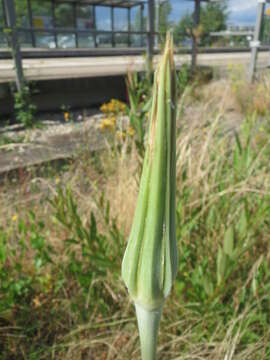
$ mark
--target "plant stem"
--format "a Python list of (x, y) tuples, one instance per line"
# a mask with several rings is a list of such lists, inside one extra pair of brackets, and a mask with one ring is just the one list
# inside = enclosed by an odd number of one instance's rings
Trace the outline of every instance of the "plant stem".
[(158, 335), (159, 325), (162, 311), (162, 307), (151, 311), (145, 309), (139, 305), (135, 303), (136, 312), (139, 331), (141, 346), (141, 350), (142, 360), (156, 360), (157, 337)]

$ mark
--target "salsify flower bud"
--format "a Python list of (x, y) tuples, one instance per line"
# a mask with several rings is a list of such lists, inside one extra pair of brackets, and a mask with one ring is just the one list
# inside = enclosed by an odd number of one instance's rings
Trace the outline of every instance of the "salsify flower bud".
[(154, 78), (154, 85), (148, 142), (146, 150), (135, 213), (132, 227), (122, 265), (122, 276), (130, 294), (135, 303), (141, 339), (142, 355), (145, 360), (155, 359), (155, 349), (160, 316), (163, 304), (169, 293), (177, 271), (177, 256), (175, 218), (176, 147), (175, 143), (176, 127), (175, 121), (176, 107), (176, 79), (173, 55), (173, 44), (172, 35), (168, 33), (164, 52)]

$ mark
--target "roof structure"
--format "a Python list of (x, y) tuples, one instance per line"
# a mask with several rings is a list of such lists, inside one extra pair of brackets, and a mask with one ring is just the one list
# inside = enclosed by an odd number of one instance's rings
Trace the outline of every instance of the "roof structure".
[[(144, 4), (147, 2), (144, 0), (65, 0), (64, 2), (67, 3), (77, 3), (81, 5), (85, 4), (86, 5), (106, 6), (112, 7), (129, 8), (140, 5)], [(64, 0), (55, 0), (55, 3), (63, 3), (63, 1)]]

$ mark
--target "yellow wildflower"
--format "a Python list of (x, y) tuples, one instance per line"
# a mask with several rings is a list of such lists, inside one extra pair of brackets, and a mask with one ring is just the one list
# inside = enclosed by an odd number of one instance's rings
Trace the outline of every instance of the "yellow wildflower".
[(128, 127), (127, 132), (129, 136), (133, 137), (135, 135), (135, 131), (133, 127), (129, 126), (131, 127)]
[(12, 221), (15, 222), (17, 221), (17, 215), (15, 213), (12, 217)]
[(103, 120), (100, 125), (100, 129), (103, 131), (105, 129), (112, 130), (115, 126), (116, 119), (113, 117), (109, 118), (107, 118), (103, 119)]
[(117, 131), (116, 136), (116, 137), (118, 141), (125, 140), (126, 136), (126, 133), (122, 131)]
[(69, 121), (70, 117), (70, 116), (69, 112), (64, 112), (64, 119), (65, 121)]
[(33, 304), (34, 308), (39, 308), (41, 305), (40, 299), (37, 297), (36, 296), (33, 300)]
[(100, 108), (100, 109), (103, 113), (108, 114), (113, 113), (111, 114), (116, 114), (120, 112), (124, 112), (126, 108), (126, 104), (116, 99), (110, 99), (112, 100), (108, 103), (103, 104)]
[(110, 118), (109, 116), (109, 119), (112, 125), (115, 126), (116, 124), (116, 117), (115, 116), (111, 116)]

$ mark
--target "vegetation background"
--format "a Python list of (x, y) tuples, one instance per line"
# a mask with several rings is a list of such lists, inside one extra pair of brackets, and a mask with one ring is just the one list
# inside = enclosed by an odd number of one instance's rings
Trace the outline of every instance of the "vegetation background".
[[(100, 108), (104, 115), (100, 129), (108, 144), (104, 150), (92, 153), (86, 142), (81, 144), (81, 150), (73, 160), (59, 167), (51, 165), (18, 173), (1, 180), (0, 267), (0, 359), (140, 359), (140, 354), (134, 309), (120, 276), (121, 261), (132, 221), (144, 149), (144, 139), (147, 127), (151, 88), (147, 80), (130, 74), (127, 80), (129, 95), (129, 105), (113, 100)], [(269, 156), (270, 150), (269, 133), (270, 80), (267, 75), (251, 87), (246, 83), (241, 68), (228, 68), (229, 79), (214, 79), (208, 84), (201, 75), (191, 81), (187, 66), (178, 75), (179, 100), (177, 122), (177, 238), (179, 249), (179, 270), (173, 292), (166, 303), (161, 325), (158, 353), (159, 359), (270, 359), (269, 335), (270, 291), (269, 237), (270, 193)]]

